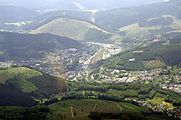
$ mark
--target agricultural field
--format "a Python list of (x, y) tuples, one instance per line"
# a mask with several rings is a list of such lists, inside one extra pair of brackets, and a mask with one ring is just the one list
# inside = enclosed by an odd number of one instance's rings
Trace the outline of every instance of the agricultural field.
[(86, 120), (88, 118), (88, 114), (93, 110), (95, 109), (97, 104), (99, 104), (99, 101), (95, 100), (67, 100), (69, 101), (64, 101), (50, 105), (50, 109), (51, 111), (49, 115), (49, 119), (54, 119), (54, 120), (58, 119), (58, 117), (62, 118), (71, 119), (76, 117), (77, 118), (85, 119)]
[(124, 103), (114, 102), (102, 100), (96, 100), (90, 99), (88, 100), (85, 99), (81, 100), (73, 100), (63, 101), (53, 104), (49, 106), (50, 110), (50, 112), (48, 116), (48, 119), (54, 120), (59, 119), (64, 119), (69, 120), (74, 119), (81, 120), (85, 120), (89, 119), (89, 115), (91, 112), (100, 113), (115, 113), (117, 114), (127, 112), (135, 112), (139, 113), (139, 111), (143, 110), (143, 109), (134, 105), (128, 103)]
[[(12, 120), (10, 119), (17, 120), (24, 120), (24, 119), (29, 120), (33, 119), (34, 120), (83, 120), (121, 120), (119, 119), (126, 120), (156, 120), (173, 120), (163, 115), (161, 116), (154, 114), (149, 115), (150, 111), (146, 109), (144, 109), (129, 103), (119, 102), (105, 101), (107, 100), (81, 99), (77, 100), (73, 100), (59, 101), (48, 106), (42, 105), (29, 108), (19, 107), (0, 107), (0, 119), (5, 120), (5, 119)], [(142, 113), (143, 111), (149, 114), (144, 114)]]

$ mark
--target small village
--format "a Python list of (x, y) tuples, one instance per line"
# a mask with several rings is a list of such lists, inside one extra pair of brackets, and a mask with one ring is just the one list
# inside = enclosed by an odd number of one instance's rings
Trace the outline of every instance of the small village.
[(51, 75), (56, 76), (62, 77), (63, 76), (67, 77), (72, 75), (75, 76), (81, 71), (83, 66), (84, 62), (97, 52), (99, 48), (97, 45), (90, 44), (86, 44), (86, 42), (83, 48), (82, 46), (80, 49), (73, 48), (65, 49), (62, 50), (58, 49), (47, 52), (41, 53), (43, 54), (42, 56), (44, 57), (36, 58), (31, 58), (24, 60), (6, 60), (6, 62), (0, 62), (0, 68), (4, 68), (14, 66), (28, 66), (33, 68), (44, 72)]
[(125, 83), (138, 82), (148, 84), (150, 83), (159, 84), (160, 87), (164, 89), (168, 89), (176, 92), (180, 94), (181, 94), (181, 77), (180, 73), (175, 74), (174, 72), (173, 74), (172, 68), (157, 68), (149, 70), (137, 71), (118, 70), (106, 69), (103, 68), (103, 67), (101, 68), (100, 68), (98, 73), (92, 73), (90, 76), (91, 80), (95, 81), (99, 83)]
[(158, 113), (163, 113), (163, 112), (167, 114), (169, 117), (173, 117), (179, 119), (181, 119), (181, 111), (177, 109), (173, 108), (175, 107), (170, 107), (170, 103), (164, 102), (161, 104), (154, 104), (147, 101), (135, 101), (137, 100), (133, 101), (139, 106), (143, 107), (144, 108), (149, 109), (155, 113), (160, 114)]

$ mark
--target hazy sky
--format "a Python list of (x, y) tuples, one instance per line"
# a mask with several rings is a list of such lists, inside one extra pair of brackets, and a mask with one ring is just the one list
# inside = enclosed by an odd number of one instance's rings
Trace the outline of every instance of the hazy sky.
[(128, 7), (140, 5), (153, 3), (158, 2), (169, 1), (167, 0), (0, 0), (0, 5), (15, 5), (31, 9), (37, 9), (35, 10), (42, 9), (75, 9), (81, 7), (79, 8), (92, 9), (110, 9), (117, 8)]

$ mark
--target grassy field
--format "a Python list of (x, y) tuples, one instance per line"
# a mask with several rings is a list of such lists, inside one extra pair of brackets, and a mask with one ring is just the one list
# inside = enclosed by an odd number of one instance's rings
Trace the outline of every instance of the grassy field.
[(168, 107), (169, 108), (174, 108), (172, 104), (164, 101), (164, 98), (159, 97), (155, 97), (152, 99), (148, 99), (147, 101), (153, 104), (158, 105), (162, 104)]
[(73, 119), (73, 117), (71, 112), (71, 108), (72, 106), (73, 110), (76, 114), (76, 116), (74, 117), (84, 120), (88, 119), (88, 116), (91, 111), (94, 110), (95, 105), (100, 103), (98, 102), (100, 101), (94, 100), (70, 100), (68, 101), (64, 101), (50, 105), (51, 114), (50, 112), (49, 117), (50, 120), (52, 119), (53, 120), (64, 118), (69, 119)]
[(163, 103), (164, 99), (165, 98), (155, 97), (152, 99), (148, 99), (148, 101), (154, 104), (158, 104), (158, 105)]

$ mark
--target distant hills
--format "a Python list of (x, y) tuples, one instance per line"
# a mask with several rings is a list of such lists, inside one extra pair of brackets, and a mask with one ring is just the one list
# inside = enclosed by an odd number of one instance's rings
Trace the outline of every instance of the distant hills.
[(7, 5), (9, 6), (0, 6), (0, 12), (1, 16), (0, 17), (0, 21), (2, 21), (8, 23), (13, 23), (17, 22), (26, 21), (28, 20), (29, 21), (34, 17), (39, 14), (39, 13), (32, 10), (27, 9), (25, 8), (12, 5)]
[[(168, 2), (156, 3), (152, 4), (133, 7), (113, 9), (111, 10), (98, 11), (94, 11), (88, 10), (90, 11), (81, 10), (83, 11), (76, 11), (66, 10), (54, 11), (39, 15), (33, 19), (32, 23), (25, 25), (20, 28), (27, 31), (33, 30), (34, 33), (50, 33), (71, 38), (78, 40), (85, 41), (94, 41), (98, 42), (107, 41), (132, 41), (144, 39), (148, 39), (148, 36), (153, 36), (162, 34), (173, 31), (177, 31), (181, 30), (181, 18), (180, 14), (181, 2), (178, 0), (172, 0)], [(63, 19), (67, 19), (66, 24), (61, 24), (63, 23)], [(106, 33), (102, 31), (106, 31), (110, 34), (104, 34)], [(92, 30), (93, 25), (95, 29)], [(60, 28), (64, 28), (64, 31), (62, 30)], [(81, 31), (84, 29), (84, 32)], [(60, 31), (56, 30), (60, 29)], [(95, 38), (92, 37), (95, 36)], [(91, 32), (90, 30), (91, 27)]]
[[(73, 9), (57, 10), (45, 13), (40, 13), (13, 5), (5, 6), (0, 6), (1, 12), (5, 11), (0, 18), (0, 30), (19, 32), (27, 32), (32, 31), (29, 33), (49, 33), (70, 38), (81, 41), (96, 42), (120, 42), (133, 44), (136, 42), (144, 41), (156, 36), (157, 37), (163, 34), (175, 31), (180, 32), (181, 30), (181, 18), (180, 14), (181, 2), (178, 0), (172, 0), (167, 2), (157, 3), (154, 2), (160, 2), (163, 0), (157, 1), (152, 1), (154, 4), (145, 5), (146, 3), (151, 3), (148, 1), (143, 1), (145, 0), (136, 3), (142, 4), (141, 3), (145, 4), (140, 6), (136, 6), (124, 8), (120, 8), (109, 10), (109, 8), (105, 10), (95, 11), (97, 10), (76, 9), (78, 8)], [(117, 3), (117, 5), (122, 2), (126, 3), (128, 2), (114, 0), (116, 2), (102, 1), (86, 1), (86, 2), (70, 0), (71, 1), (65, 2), (64, 0), (64, 4), (69, 4), (77, 6), (90, 3), (89, 6), (100, 6), (101, 3), (110, 4)], [(63, 0), (60, 1), (54, 1), (48, 6), (53, 6), (53, 2), (59, 5)], [(91, 3), (93, 2), (98, 4), (92, 5)], [(22, 2), (21, 5), (26, 4)], [(12, 12), (13, 13), (7, 13)]]
[[(154, 36), (174, 31), (181, 31), (181, 18), (180, 14), (181, 2), (178, 0), (172, 0), (168, 2), (156, 3), (147, 5), (137, 6), (125, 8), (120, 8), (109, 10), (98, 11), (92, 10), (58, 10), (40, 14), (40, 13), (29, 10), (22, 10), (14, 15), (24, 16), (25, 14), (25, 22), (20, 22), (23, 20), (20, 18), (14, 18), (12, 14), (11, 19), (9, 17), (8, 20), (15, 20), (13, 19), (19, 20), (14, 23), (4, 22), (0, 22), (0, 29), (10, 31), (22, 32), (27, 31), (31, 31), (34, 33), (51, 33), (57, 35), (63, 36), (77, 40), (84, 41), (107, 42), (114, 41), (118, 42), (123, 41), (133, 41), (133, 42), (142, 40), (147, 39), (151, 36)], [(111, 4), (116, 2), (118, 4), (121, 2), (116, 0), (109, 3), (108, 1), (102, 1), (102, 3), (107, 3)], [(92, 1), (85, 2), (77, 1), (76, 2), (87, 4)], [(65, 4), (74, 2), (76, 1), (70, 0), (71, 1), (65, 2)], [(6, 21), (6, 16), (1, 19)], [(64, 1), (57, 1), (58, 2), (56, 5)], [(17, 9), (21, 9), (19, 7), (13, 7)], [(151, 1), (154, 2), (160, 2), (158, 1)], [(26, 18), (27, 14), (29, 18)], [(100, 1), (95, 2), (99, 3)], [(20, 12), (23, 11), (23, 14)]]
[(122, 36), (122, 40), (125, 41), (131, 41), (135, 42), (135, 40), (138, 41), (151, 38), (149, 37), (151, 36), (155, 36), (167, 33), (168, 32), (176, 31), (180, 31), (181, 29), (181, 20), (180, 22), (181, 17), (180, 15), (181, 1), (177, 0), (172, 0), (168, 2), (158, 3), (134, 7), (127, 8), (123, 8), (97, 12), (94, 16), (96, 26), (97, 25), (103, 27), (103, 28), (116, 33)]
[[(95, 17), (96, 21), (97, 24), (104, 27), (108, 29), (115, 30), (119, 30), (119, 28), (133, 24), (137, 23), (140, 24), (144, 22), (146, 22), (153, 18), (158, 18), (163, 16), (164, 15), (169, 15), (174, 16), (179, 19), (180, 17), (181, 19), (180, 13), (181, 1), (179, 0), (171, 0), (170, 2), (156, 3), (154, 4), (141, 6), (135, 7), (126, 8), (109, 10), (107, 11), (101, 11), (97, 13)], [(162, 25), (162, 21), (158, 21), (157, 24)], [(153, 24), (152, 26), (154, 26)]]
[(0, 5), (0, 30), (16, 31), (20, 31), (21, 28), (20, 27), (27, 24), (31, 23), (34, 17), (38, 15), (39, 15), (39, 13), (35, 11), (13, 5), (1, 6), (1, 3)]

